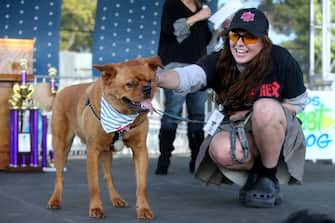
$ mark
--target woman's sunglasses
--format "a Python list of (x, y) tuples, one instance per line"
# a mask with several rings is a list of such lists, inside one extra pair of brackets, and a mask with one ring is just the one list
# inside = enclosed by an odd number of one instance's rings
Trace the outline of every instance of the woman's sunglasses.
[(237, 33), (230, 31), (228, 35), (229, 36), (229, 40), (230, 40), (235, 43), (241, 38), (244, 44), (255, 44), (257, 42), (258, 38), (258, 37), (253, 36), (249, 34), (243, 34)]

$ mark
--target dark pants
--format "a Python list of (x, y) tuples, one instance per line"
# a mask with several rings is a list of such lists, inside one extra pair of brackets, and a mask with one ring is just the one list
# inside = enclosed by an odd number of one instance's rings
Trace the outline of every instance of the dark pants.
[[(170, 90), (164, 89), (165, 100), (164, 104), (165, 108), (165, 112), (174, 116), (181, 116), (184, 102), (186, 102), (187, 112), (187, 119), (193, 120), (204, 121), (205, 115), (205, 103), (207, 99), (207, 91), (199, 91), (192, 93), (188, 94), (185, 96), (177, 95)], [(156, 173), (166, 174), (170, 163), (171, 154), (174, 149), (173, 143), (175, 138), (177, 129), (178, 121), (164, 114), (161, 120), (161, 126), (159, 136), (160, 157), (159, 158)], [(197, 123), (187, 122), (187, 128), (189, 145), (191, 152), (190, 171), (193, 172), (194, 170), (194, 165), (197, 154), (202, 141), (203, 141), (204, 136), (202, 128), (203, 128), (203, 123)]]

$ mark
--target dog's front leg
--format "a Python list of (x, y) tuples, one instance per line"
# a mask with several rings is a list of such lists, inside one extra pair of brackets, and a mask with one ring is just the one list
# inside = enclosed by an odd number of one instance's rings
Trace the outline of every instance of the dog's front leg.
[(155, 216), (149, 206), (147, 195), (147, 181), (148, 159), (148, 154), (146, 146), (144, 145), (145, 146), (138, 147), (138, 145), (136, 149), (133, 149), (133, 158), (135, 167), (136, 185), (137, 183), (136, 195), (136, 199), (137, 215), (138, 219), (151, 219)]
[(89, 216), (92, 217), (98, 218), (102, 218), (104, 217), (104, 213), (100, 194), (99, 179), (99, 169), (98, 171), (99, 156), (100, 152), (96, 150), (96, 146), (91, 145), (87, 145), (87, 171), (88, 183), (90, 199), (89, 212)]
[(109, 193), (110, 199), (114, 207), (124, 207), (128, 206), (128, 204), (121, 196), (117, 191), (115, 186), (113, 182), (112, 173), (112, 162), (113, 156), (112, 152), (108, 151), (110, 152), (104, 152), (101, 154), (103, 162), (104, 176), (104, 180), (107, 187)]

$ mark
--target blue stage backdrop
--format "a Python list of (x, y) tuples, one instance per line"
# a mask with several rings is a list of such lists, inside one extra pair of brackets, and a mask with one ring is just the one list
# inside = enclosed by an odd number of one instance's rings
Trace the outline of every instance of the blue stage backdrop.
[[(157, 51), (160, 28), (161, 13), (164, 0), (99, 0), (97, 6), (94, 35), (93, 38), (93, 47), (92, 51), (93, 55), (93, 64), (101, 64), (116, 63), (130, 59), (140, 57), (144, 57), (157, 55)], [(208, 4), (214, 13), (217, 8), (217, 0), (207, 0)], [(94, 71), (94, 76), (98, 75), (98, 71)]]
[(59, 56), (59, 40), (60, 24), (61, 0), (0, 0), (0, 38), (36, 39), (35, 40), (33, 72), (37, 75), (48, 75), (47, 71), (50, 66), (56, 67), (58, 70)]

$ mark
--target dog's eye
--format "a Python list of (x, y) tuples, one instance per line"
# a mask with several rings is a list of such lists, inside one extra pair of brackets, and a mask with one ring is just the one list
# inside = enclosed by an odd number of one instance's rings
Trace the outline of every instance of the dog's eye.
[(133, 88), (135, 84), (134, 82), (128, 82), (126, 85), (127, 88)]

